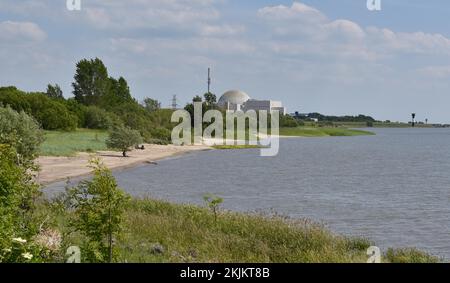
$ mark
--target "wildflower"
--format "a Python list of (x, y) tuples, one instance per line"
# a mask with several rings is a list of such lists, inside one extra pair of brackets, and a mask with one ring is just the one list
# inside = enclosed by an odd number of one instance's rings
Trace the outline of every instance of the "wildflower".
[(28, 260), (30, 260), (34, 257), (33, 256), (31, 253), (27, 252), (26, 253), (22, 253), (22, 257)]
[(10, 248), (5, 248), (2, 250), (6, 253), (9, 253), (13, 250)]
[(60, 248), (62, 240), (62, 236), (61, 235), (57, 230), (52, 230), (49, 229), (42, 231), (34, 238), (34, 242), (40, 246), (48, 249), (52, 251), (58, 251)]
[(17, 238), (13, 238), (12, 241), (19, 243), (23, 243), (21, 244), (28, 242), (26, 240), (19, 237)]

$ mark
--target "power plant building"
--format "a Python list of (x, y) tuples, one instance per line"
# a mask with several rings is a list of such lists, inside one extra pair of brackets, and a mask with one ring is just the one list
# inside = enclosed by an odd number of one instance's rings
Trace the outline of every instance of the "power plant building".
[(261, 100), (251, 99), (247, 93), (237, 90), (232, 90), (224, 93), (220, 98), (218, 102), (219, 107), (221, 107), (226, 110), (234, 111), (238, 111), (240, 110), (244, 111), (253, 110), (257, 111), (264, 110), (269, 113), (273, 111), (279, 111), (281, 115), (286, 115), (286, 109), (280, 101), (266, 100)]

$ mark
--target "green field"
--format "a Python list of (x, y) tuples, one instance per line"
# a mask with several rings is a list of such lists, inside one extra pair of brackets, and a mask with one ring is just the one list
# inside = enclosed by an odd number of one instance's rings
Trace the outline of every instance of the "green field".
[(373, 133), (367, 131), (351, 129), (343, 128), (333, 128), (319, 127), (315, 128), (301, 127), (295, 128), (280, 128), (280, 136), (289, 136), (312, 137), (316, 137), (339, 136), (354, 136), (369, 135), (373, 135)]
[(107, 150), (105, 142), (108, 135), (106, 131), (82, 129), (73, 132), (57, 131), (45, 131), (45, 140), (41, 147), (40, 154), (46, 156), (70, 156), (74, 155), (78, 152), (93, 152), (101, 150)]
[[(117, 261), (130, 263), (181, 262), (236, 262), (267, 263), (300, 262), (304, 263), (321, 262), (366, 262), (368, 258), (366, 254), (367, 249), (372, 243), (366, 239), (345, 237), (331, 233), (321, 225), (305, 220), (295, 220), (284, 217), (271, 215), (249, 214), (220, 211), (216, 221), (211, 210), (204, 207), (189, 205), (180, 205), (151, 199), (141, 200), (134, 199), (125, 213), (125, 230), (122, 236), (117, 239)], [(439, 260), (415, 249), (403, 249), (401, 250), (389, 250), (383, 257), (383, 262), (433, 262)], [(67, 226), (68, 211), (53, 205), (53, 209), (46, 208), (42, 212), (57, 220), (53, 225), (64, 234), (70, 230)], [(68, 245), (82, 245), (83, 239), (76, 233), (69, 233), (64, 241)], [(155, 246), (161, 247), (155, 250)]]

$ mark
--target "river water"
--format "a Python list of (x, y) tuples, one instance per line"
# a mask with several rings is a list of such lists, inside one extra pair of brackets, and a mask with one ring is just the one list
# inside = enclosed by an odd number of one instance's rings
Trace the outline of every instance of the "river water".
[[(450, 129), (417, 129), (369, 129), (378, 135), (355, 137), (304, 138), (287, 138), (281, 140), (279, 156), (273, 157), (260, 157), (258, 149), (200, 152), (161, 161), (156, 165), (145, 165), (115, 172), (119, 185), (135, 196), (148, 196), (183, 203), (203, 204), (202, 196), (206, 193), (213, 193), (224, 198), (223, 208), (239, 211), (272, 211), (298, 218), (309, 218), (323, 223), (333, 231), (343, 234), (367, 237), (384, 250), (389, 247), (416, 247), (446, 258), (450, 259)], [(47, 186), (47, 192), (61, 191), (65, 184), (61, 182)]]

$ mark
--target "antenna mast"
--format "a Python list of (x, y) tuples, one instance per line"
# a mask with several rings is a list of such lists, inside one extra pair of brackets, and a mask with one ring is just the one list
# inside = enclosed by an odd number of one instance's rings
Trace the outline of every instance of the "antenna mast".
[(208, 68), (208, 81), (207, 79), (208, 87), (208, 93), (210, 93), (211, 80), (210, 73), (210, 68)]

